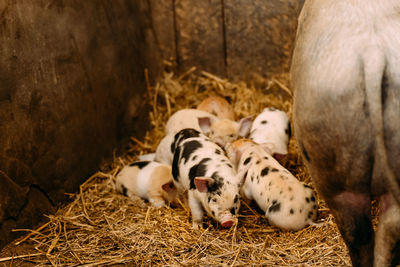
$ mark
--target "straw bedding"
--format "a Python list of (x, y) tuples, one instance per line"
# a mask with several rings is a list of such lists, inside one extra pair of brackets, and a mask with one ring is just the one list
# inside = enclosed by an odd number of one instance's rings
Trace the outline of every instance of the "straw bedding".
[[(350, 261), (346, 248), (332, 217), (323, 201), (319, 199), (319, 226), (311, 226), (297, 232), (284, 232), (269, 225), (266, 219), (253, 203), (242, 202), (238, 224), (229, 229), (223, 229), (215, 222), (209, 218), (205, 218), (204, 228), (197, 231), (192, 230), (190, 210), (180, 202), (173, 203), (167, 207), (156, 209), (140, 199), (133, 201), (115, 192), (114, 182), (116, 174), (126, 164), (137, 159), (137, 155), (154, 152), (164, 133), (164, 127), (169, 115), (182, 108), (194, 107), (203, 99), (210, 95), (220, 95), (228, 99), (234, 107), (239, 118), (261, 112), (264, 107), (271, 106), (286, 111), (291, 118), (292, 95), (286, 86), (288, 82), (287, 73), (268, 80), (259, 79), (253, 84), (233, 83), (204, 72), (197, 74), (192, 69), (179, 76), (167, 72), (161, 81), (154, 86), (148, 85), (148, 101), (151, 108), (150, 117), (152, 128), (141, 141), (133, 137), (128, 154), (123, 157), (117, 157), (110, 163), (80, 186), (80, 192), (71, 195), (71, 202), (57, 211), (56, 215), (49, 215), (49, 221), (35, 230), (25, 230), (27, 235), (8, 246), (9, 255), (0, 259), (6, 266), (35, 265), (72, 266), (136, 265), (191, 266), (195, 265), (208, 266), (235, 266), (252, 265), (275, 266), (350, 266)], [(295, 141), (291, 139), (289, 147), (289, 155), (282, 164), (299, 179), (313, 185), (298, 153)], [(25, 246), (24, 254), (14, 252), (21, 246)]]

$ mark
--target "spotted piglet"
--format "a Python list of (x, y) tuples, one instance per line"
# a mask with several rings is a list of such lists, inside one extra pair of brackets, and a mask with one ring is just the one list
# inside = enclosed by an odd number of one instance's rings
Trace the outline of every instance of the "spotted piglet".
[(284, 158), (287, 153), (288, 153), (287, 148), (289, 140), (291, 136), (291, 131), (290, 122), (288, 117), (286, 113), (280, 110), (270, 107), (264, 109), (255, 119), (252, 125), (250, 132), (249, 138), (256, 143), (261, 144), (268, 144), (272, 151), (273, 156), (279, 161)]
[(116, 178), (116, 188), (118, 192), (132, 199), (139, 197), (149, 201), (154, 207), (159, 208), (165, 205), (165, 201), (173, 202), (177, 195), (177, 191), (173, 183), (173, 180), (171, 172), (171, 167), (167, 165), (152, 161), (138, 161), (125, 166), (118, 174)]
[(241, 192), (245, 197), (256, 202), (263, 211), (270, 224), (278, 227), (284, 230), (290, 230), (297, 231), (313, 223), (317, 214), (317, 206), (315, 196), (313, 191), (309, 186), (298, 180), (287, 170), (283, 167), (268, 153), (259, 145), (247, 139), (243, 139), (233, 142), (227, 149), (228, 155), (237, 166), (238, 170), (244, 174), (244, 183)]
[(184, 129), (176, 134), (173, 146), (175, 148), (172, 166), (172, 172), (175, 184), (179, 192), (188, 192), (188, 201), (191, 211), (194, 229), (198, 229), (202, 223), (204, 211), (210, 216), (220, 223), (224, 227), (231, 227), (236, 219), (236, 216), (240, 206), (239, 192), (240, 186), (240, 180), (233, 167), (221, 148), (204, 135), (193, 129)]

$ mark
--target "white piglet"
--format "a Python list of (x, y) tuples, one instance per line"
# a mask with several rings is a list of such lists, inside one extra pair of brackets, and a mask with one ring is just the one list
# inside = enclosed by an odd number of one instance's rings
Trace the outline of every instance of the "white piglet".
[(209, 137), (213, 141), (222, 147), (240, 137), (244, 137), (249, 133), (252, 122), (251, 117), (244, 118), (237, 122), (227, 119), (220, 119), (210, 113), (201, 110), (193, 109), (182, 109), (173, 114), (169, 119), (166, 125), (166, 134), (176, 134), (181, 130), (187, 128), (191, 128), (203, 133)]
[(233, 108), (228, 102), (225, 98), (217, 96), (210, 96), (203, 100), (197, 107), (198, 110), (202, 110), (210, 113), (216, 116), (221, 119), (228, 119), (234, 121), (236, 120), (235, 112)]
[(172, 164), (173, 156), (173, 148), (171, 147), (174, 141), (174, 138), (175, 134), (168, 134), (161, 140), (157, 147), (155, 154), (154, 160), (158, 162), (170, 165)]
[(250, 132), (249, 138), (255, 142), (255, 143), (268, 145), (270, 148), (273, 155), (277, 160), (281, 160), (288, 152), (287, 148), (289, 140), (291, 136), (291, 131), (290, 122), (288, 117), (286, 113), (280, 110), (271, 107), (269, 108), (265, 108), (255, 119), (252, 125)]
[(171, 134), (176, 134), (181, 130), (187, 128), (192, 128), (200, 132), (202, 132), (201, 124), (200, 126), (199, 122), (199, 118), (206, 118), (212, 124), (219, 120), (216, 116), (208, 112), (200, 110), (194, 109), (182, 109), (177, 111), (173, 114), (171, 116), (168, 120), (165, 129), (166, 135)]
[(177, 191), (173, 183), (173, 180), (171, 172), (171, 167), (167, 165), (152, 161), (138, 161), (126, 166), (118, 173), (116, 180), (116, 188), (118, 192), (132, 199), (139, 197), (148, 201), (156, 208), (162, 207), (166, 201), (172, 202), (177, 197)]
[(317, 205), (314, 191), (307, 185), (301, 182), (282, 166), (268, 153), (259, 145), (247, 139), (244, 139), (235, 141), (227, 148), (229, 157), (235, 156), (231, 159), (237, 164), (237, 168), (240, 173), (244, 173), (244, 183), (241, 189), (242, 195), (251, 200), (255, 200), (257, 204), (264, 212), (270, 224), (285, 230), (290, 230), (297, 231), (313, 223), (317, 215)]
[(192, 216), (193, 224), (193, 229), (198, 229), (202, 222), (204, 211), (210, 216), (220, 223), (222, 227), (231, 227), (236, 219), (240, 204), (239, 192), (240, 186), (240, 179), (229, 160), (225, 155), (222, 149), (203, 134), (193, 129), (184, 129), (177, 134), (175, 139), (176, 141), (174, 145), (175, 149), (172, 167), (172, 173), (174, 178), (174, 182), (179, 192), (188, 192), (188, 201)]

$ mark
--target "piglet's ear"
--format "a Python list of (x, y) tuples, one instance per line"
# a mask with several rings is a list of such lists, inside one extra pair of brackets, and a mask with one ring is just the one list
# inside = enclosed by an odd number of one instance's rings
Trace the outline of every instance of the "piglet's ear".
[(249, 134), (252, 124), (252, 118), (251, 116), (243, 118), (239, 122), (239, 136), (244, 137), (245, 137)]
[(239, 185), (242, 186), (245, 182), (248, 172), (248, 171), (250, 167), (248, 166), (246, 167), (241, 168), (243, 169), (238, 170), (237, 176), (236, 176), (239, 181)]
[(208, 177), (195, 177), (194, 182), (196, 187), (198, 191), (204, 193), (208, 192), (208, 187), (212, 185), (214, 182), (214, 180), (212, 178)]
[(172, 192), (175, 188), (174, 189), (174, 185), (173, 182), (170, 182), (166, 183), (162, 185), (162, 189), (168, 193)]
[(237, 149), (235, 154), (236, 158), (236, 163), (239, 163), (240, 160), (243, 153), (244, 152), (240, 149)]
[(199, 117), (198, 119), (198, 123), (201, 129), (204, 134), (208, 134), (210, 132), (211, 128), (211, 119), (208, 117)]
[(264, 143), (260, 144), (261, 148), (269, 154), (272, 155), (274, 150), (274, 144), (270, 143)]

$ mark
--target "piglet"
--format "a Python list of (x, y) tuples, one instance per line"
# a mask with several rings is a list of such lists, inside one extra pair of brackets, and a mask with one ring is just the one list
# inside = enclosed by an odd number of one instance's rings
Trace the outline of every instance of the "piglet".
[(210, 113), (216, 116), (221, 119), (226, 119), (234, 121), (236, 120), (235, 116), (235, 112), (233, 108), (228, 102), (225, 98), (217, 96), (210, 96), (203, 100), (197, 107), (198, 110), (202, 110)]
[(249, 132), (251, 127), (252, 121), (251, 117), (244, 118), (237, 122), (227, 119), (221, 119), (207, 112), (195, 109), (182, 109), (173, 114), (169, 119), (166, 125), (166, 135), (171, 134), (175, 134), (181, 130), (187, 128), (192, 128), (207, 135), (211, 140), (223, 147), (227, 144), (234, 141), (239, 137), (245, 137)]
[(287, 170), (282, 166), (268, 153), (262, 147), (247, 139), (234, 141), (227, 149), (229, 155), (233, 162), (237, 164), (237, 168), (240, 173), (244, 173), (244, 183), (241, 189), (241, 194), (250, 200), (254, 200), (263, 211), (270, 224), (285, 230), (290, 230), (297, 231), (313, 223), (317, 214), (317, 208), (316, 199), (313, 190), (307, 185), (298, 180)]
[(177, 195), (177, 191), (173, 183), (173, 180), (171, 172), (171, 167), (167, 165), (152, 161), (138, 161), (132, 163), (129, 165), (124, 167), (118, 174), (116, 178), (116, 188), (118, 192), (132, 199), (139, 197), (149, 201), (154, 207), (159, 208), (165, 205), (165, 201), (173, 202)]
[(255, 119), (252, 125), (250, 132), (249, 138), (256, 143), (261, 144), (269, 144), (272, 151), (273, 156), (279, 161), (285, 157), (288, 152), (287, 148), (289, 140), (291, 136), (291, 131), (290, 122), (288, 117), (285, 112), (271, 107), (264, 109)]
[(165, 130), (166, 134), (176, 134), (181, 130), (187, 128), (191, 128), (196, 130), (202, 132), (201, 124), (200, 126), (199, 122), (199, 118), (207, 118), (210, 125), (214, 123), (219, 120), (216, 116), (208, 112), (200, 110), (194, 109), (181, 109), (171, 115), (166, 124)]
[(189, 128), (185, 131), (183, 131), (179, 134), (169, 134), (164, 137), (159, 144), (156, 150), (155, 156), (154, 160), (165, 164), (170, 165), (172, 164), (175, 148), (175, 145), (180, 142), (181, 139), (185, 139), (191, 137), (198, 137), (200, 136), (200, 132), (194, 129)]
[(154, 161), (156, 161), (164, 164), (171, 165), (172, 163), (173, 157), (173, 153), (174, 149), (172, 147), (174, 140), (174, 138), (175, 134), (168, 134), (161, 140), (157, 147), (155, 154)]
[(172, 166), (172, 172), (175, 185), (179, 192), (183, 192), (188, 191), (188, 201), (191, 211), (194, 229), (198, 229), (202, 222), (204, 210), (210, 216), (220, 223), (224, 227), (231, 227), (236, 219), (240, 204), (239, 194), (240, 180), (228, 158), (225, 156), (224, 151), (207, 137), (194, 129), (184, 129), (176, 134), (173, 146), (175, 148)]

